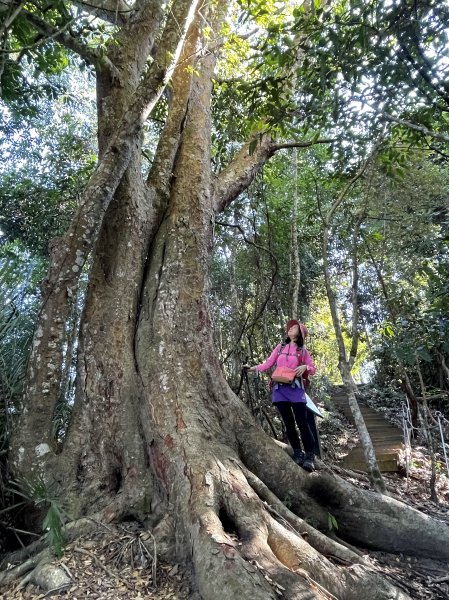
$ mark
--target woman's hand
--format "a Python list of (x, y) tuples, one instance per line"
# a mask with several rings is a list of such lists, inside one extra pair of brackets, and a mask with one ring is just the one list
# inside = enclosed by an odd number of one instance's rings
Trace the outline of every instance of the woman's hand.
[(255, 366), (250, 367), (249, 365), (245, 364), (244, 366), (243, 364), (243, 369), (249, 372), (253, 372), (257, 370), (257, 367)]
[(298, 377), (302, 376), (307, 369), (307, 366), (305, 365), (300, 365), (295, 369), (295, 373), (296, 377)]

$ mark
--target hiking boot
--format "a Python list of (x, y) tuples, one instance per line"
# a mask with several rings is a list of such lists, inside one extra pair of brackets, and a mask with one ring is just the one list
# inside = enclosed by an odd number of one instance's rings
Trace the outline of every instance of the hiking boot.
[(298, 449), (294, 449), (294, 452), (293, 459), (296, 464), (302, 467), (305, 459), (305, 454), (302, 450)]
[(302, 466), (306, 471), (312, 472), (315, 470), (314, 459), (314, 453), (312, 452), (307, 452), (306, 454), (305, 452), (305, 457)]

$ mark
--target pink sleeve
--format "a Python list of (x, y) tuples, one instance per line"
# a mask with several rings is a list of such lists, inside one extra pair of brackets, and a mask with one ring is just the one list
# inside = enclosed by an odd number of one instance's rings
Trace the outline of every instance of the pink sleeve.
[(274, 365), (277, 361), (278, 354), (282, 344), (278, 344), (269, 357), (265, 362), (259, 365), (257, 365), (257, 370), (262, 372), (267, 370)]
[(303, 364), (307, 366), (306, 376), (313, 376), (316, 372), (316, 368), (314, 364), (313, 360), (309, 352), (305, 349), (304, 351), (303, 358)]

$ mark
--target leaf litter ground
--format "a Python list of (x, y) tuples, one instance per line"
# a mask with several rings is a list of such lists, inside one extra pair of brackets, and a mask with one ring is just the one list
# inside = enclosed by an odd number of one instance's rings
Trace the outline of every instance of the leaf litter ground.
[(3, 591), (2, 600), (39, 600), (52, 596), (59, 598), (117, 600), (121, 599), (134, 600), (183, 600), (192, 597), (188, 574), (177, 565), (170, 565), (154, 561), (152, 555), (144, 550), (151, 536), (135, 522), (128, 522), (124, 524), (102, 526), (93, 534), (80, 538), (66, 547), (63, 557), (59, 560), (54, 559), (54, 564), (61, 567), (72, 581), (67, 587), (43, 594), (34, 584), (19, 590), (20, 584)]

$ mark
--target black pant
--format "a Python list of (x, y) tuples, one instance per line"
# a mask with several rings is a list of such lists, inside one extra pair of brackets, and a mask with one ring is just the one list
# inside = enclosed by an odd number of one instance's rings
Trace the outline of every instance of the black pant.
[(315, 443), (315, 440), (308, 423), (306, 413), (307, 410), (306, 403), (294, 403), (285, 401), (275, 403), (280, 413), (285, 425), (288, 439), (292, 448), (294, 449), (301, 449), (301, 446), (297, 431), (295, 424), (295, 420), (299, 428), (305, 452), (313, 452)]

